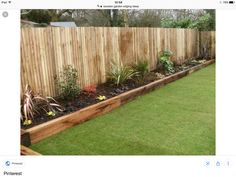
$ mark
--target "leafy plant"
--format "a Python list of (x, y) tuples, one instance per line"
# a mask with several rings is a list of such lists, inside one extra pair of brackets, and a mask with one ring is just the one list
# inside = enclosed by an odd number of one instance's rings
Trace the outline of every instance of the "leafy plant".
[(39, 96), (35, 97), (36, 106), (36, 110), (38, 110), (38, 112), (42, 112), (42, 111), (46, 113), (47, 114), (49, 112), (53, 112), (54, 114), (58, 111), (63, 111), (63, 109), (61, 105), (59, 105), (55, 99), (51, 97), (45, 97), (37, 95)]
[(133, 65), (132, 67), (134, 71), (135, 73), (136, 71), (136, 75), (141, 77), (143, 79), (146, 74), (147, 74), (148, 70), (148, 62), (147, 60), (143, 60), (142, 62), (142, 60), (138, 60), (137, 64)]
[(164, 67), (165, 71), (165, 72), (169, 73), (173, 73), (175, 72), (174, 68), (174, 64), (173, 63), (170, 59), (170, 58), (172, 55), (172, 53), (171, 52), (166, 50), (166, 51), (161, 52), (160, 57), (160, 64)]
[(106, 96), (102, 95), (104, 96), (100, 95), (96, 98), (100, 101), (102, 101), (106, 99)]
[(34, 99), (34, 94), (30, 86), (28, 85), (26, 85), (25, 92), (23, 96), (22, 113), (23, 113), (22, 115), (22, 119), (23, 119), (26, 121), (24, 122), (26, 125), (28, 120), (32, 120), (36, 111), (34, 101), (35, 97)]
[(55, 116), (56, 115), (55, 112), (51, 111), (47, 112), (47, 115), (50, 116)]
[(61, 72), (60, 73), (59, 77), (56, 81), (60, 92), (62, 97), (65, 99), (74, 99), (80, 92), (80, 88), (77, 83), (78, 75), (77, 69), (73, 68), (73, 66), (69, 65), (63, 67), (63, 71)]
[(84, 88), (83, 90), (87, 93), (90, 94), (92, 93), (96, 93), (96, 85), (90, 85), (85, 87)]
[(169, 18), (163, 18), (161, 21), (161, 27), (168, 28), (195, 28), (200, 30), (201, 31), (210, 31), (215, 30), (215, 12), (211, 10), (204, 10), (207, 11), (198, 17), (199, 18), (194, 19), (189, 16), (187, 17), (180, 17), (179, 19)]
[(192, 18), (187, 17), (186, 18), (182, 18), (178, 20), (170, 18), (164, 19), (161, 21), (161, 27), (168, 28), (189, 28), (189, 26), (193, 23), (191, 19)]
[(23, 123), (23, 125), (27, 125), (25, 126), (30, 125), (32, 124), (32, 120), (25, 120)]
[(202, 31), (206, 31), (215, 30), (215, 22), (214, 15), (209, 13), (207, 13), (203, 15), (196, 20), (195, 20), (188, 26), (191, 28), (196, 28)]
[(25, 92), (23, 96), (22, 105), (22, 114), (21, 118), (23, 122), (24, 125), (29, 125), (32, 123), (35, 116), (35, 115), (39, 115), (43, 112), (44, 113), (53, 112), (55, 115), (55, 112), (59, 111), (63, 111), (63, 109), (61, 105), (59, 105), (55, 99), (51, 97), (44, 97), (38, 94), (35, 94), (29, 85), (26, 85)]
[(126, 80), (130, 79), (136, 74), (132, 68), (125, 66), (120, 66), (117, 64), (113, 62), (111, 64), (111, 69), (109, 73), (108, 72), (108, 77), (112, 82), (118, 86), (123, 84)]

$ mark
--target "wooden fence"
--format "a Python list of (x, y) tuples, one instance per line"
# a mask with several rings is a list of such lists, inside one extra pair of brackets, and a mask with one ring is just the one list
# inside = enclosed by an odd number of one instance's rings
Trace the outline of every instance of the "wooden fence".
[(209, 57), (215, 58), (215, 32), (200, 32), (194, 29), (151, 28), (135, 28), (103, 27), (90, 27), (68, 28), (50, 27), (48, 28), (21, 28), (21, 89), (24, 90), (26, 84), (30, 84), (35, 91), (46, 95), (55, 96), (58, 94), (54, 80), (55, 76), (58, 75), (64, 65), (70, 64), (77, 68), (79, 75), (78, 83), (82, 88), (87, 85), (102, 83), (106, 81), (106, 74), (109, 70), (111, 61), (113, 60), (120, 64), (127, 65), (137, 62), (137, 60), (142, 60), (147, 59), (149, 62), (149, 70), (155, 70), (160, 51), (169, 50), (173, 52), (172, 60), (178, 63), (181, 63), (190, 58), (199, 56), (202, 46), (207, 46), (209, 51)]

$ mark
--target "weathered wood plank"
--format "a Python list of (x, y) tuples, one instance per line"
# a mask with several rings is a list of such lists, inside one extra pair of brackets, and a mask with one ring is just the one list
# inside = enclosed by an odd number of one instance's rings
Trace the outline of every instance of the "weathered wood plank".
[(41, 154), (35, 151), (34, 151), (31, 149), (22, 145), (21, 146), (21, 155), (41, 155)]

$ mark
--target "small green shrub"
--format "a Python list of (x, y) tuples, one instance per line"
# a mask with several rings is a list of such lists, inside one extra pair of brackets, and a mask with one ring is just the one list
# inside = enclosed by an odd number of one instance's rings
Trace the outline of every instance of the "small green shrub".
[(135, 73), (136, 71), (136, 75), (141, 77), (143, 79), (148, 72), (148, 61), (146, 60), (138, 60), (137, 64), (133, 65), (132, 67), (134, 71)]
[(75, 99), (80, 92), (80, 88), (77, 83), (78, 75), (77, 69), (73, 68), (73, 66), (69, 65), (63, 67), (63, 71), (61, 71), (59, 77), (56, 81), (60, 92), (60, 95), (65, 99)]
[(118, 86), (123, 84), (126, 80), (130, 79), (136, 74), (132, 68), (125, 66), (120, 66), (114, 62), (112, 62), (111, 65), (111, 69), (108, 73), (108, 77), (112, 82)]
[(161, 51), (160, 58), (160, 64), (164, 67), (165, 71), (165, 72), (169, 73), (173, 73), (175, 72), (174, 68), (174, 64), (173, 63), (170, 59), (170, 58), (172, 55), (173, 54), (169, 51), (163, 51), (162, 53)]

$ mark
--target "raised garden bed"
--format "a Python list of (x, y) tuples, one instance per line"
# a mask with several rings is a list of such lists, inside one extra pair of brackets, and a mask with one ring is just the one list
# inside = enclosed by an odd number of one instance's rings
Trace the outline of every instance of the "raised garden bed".
[[(82, 109), (75, 112), (58, 118), (25, 130), (21, 135), (22, 141), (22, 145), (25, 141), (29, 143), (29, 138), (30, 136), (30, 143), (36, 143), (41, 140), (76, 125), (80, 123), (96, 117), (105, 113), (109, 112), (114, 109), (135, 98), (145, 93), (149, 92), (166, 84), (176, 80), (202, 68), (214, 63), (214, 60), (211, 60), (199, 65), (198, 65), (186, 70), (178, 72), (174, 74), (140, 87), (126, 92), (114, 97), (104, 101), (88, 107)], [(28, 140), (25, 140), (26, 137)]]
[(79, 93), (79, 95), (72, 100), (61, 98), (63, 97), (57, 97), (55, 98), (60, 104), (65, 109), (61, 112), (57, 112), (55, 116), (50, 116), (44, 113), (40, 115), (40, 114), (36, 115), (32, 124), (28, 125), (22, 125), (21, 123), (21, 128), (24, 129), (28, 129), (38, 125), (52, 120), (57, 118), (77, 111), (100, 102), (102, 102), (96, 98), (100, 95), (107, 97), (105, 99), (109, 99), (119, 95), (123, 93), (134, 89), (148, 84), (158, 79), (155, 72), (153, 71), (148, 73), (147, 73), (145, 77), (142, 81), (143, 82), (139, 82), (134, 79), (130, 79), (121, 85), (117, 86), (112, 82), (108, 82), (101, 84), (96, 87), (94, 85), (95, 89), (95, 92), (87, 92), (83, 90)]
[[(105, 83), (97, 85), (97, 87), (94, 85), (89, 86), (88, 88), (95, 88), (94, 92), (90, 90), (89, 91), (83, 90), (75, 97), (73, 99), (69, 99), (66, 97), (57, 97), (55, 98), (63, 108), (63, 111), (56, 111), (54, 116), (48, 115), (38, 109), (38, 113), (34, 115), (33, 123), (24, 125), (23, 120), (21, 122), (21, 129), (28, 129), (33, 127), (60, 117), (77, 111), (87, 107), (95, 104), (101, 102), (101, 101), (97, 99), (99, 96), (103, 96), (107, 99), (117, 96), (125, 92), (144, 86), (153, 82), (161, 79), (170, 75), (170, 73), (166, 73), (163, 67), (161, 67), (156, 70), (147, 73), (141, 80), (139, 76), (135, 76), (131, 79), (128, 79), (123, 83), (119, 85), (113, 84), (115, 83), (109, 81)], [(175, 65), (175, 73), (186, 70), (195, 66), (206, 60), (191, 60), (186, 62), (182, 65)]]

